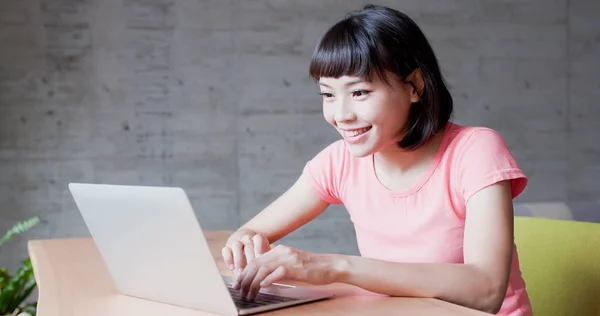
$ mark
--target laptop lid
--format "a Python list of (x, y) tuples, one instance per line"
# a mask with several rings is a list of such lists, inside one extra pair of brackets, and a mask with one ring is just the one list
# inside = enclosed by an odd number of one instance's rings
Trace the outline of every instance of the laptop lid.
[(97, 247), (120, 293), (131, 296), (226, 315), (239, 315), (212, 255), (186, 193), (180, 188), (74, 183), (69, 183), (69, 189)]

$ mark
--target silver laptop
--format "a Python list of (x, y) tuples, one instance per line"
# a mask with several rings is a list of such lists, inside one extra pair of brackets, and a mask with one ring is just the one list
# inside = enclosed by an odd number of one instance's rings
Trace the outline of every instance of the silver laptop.
[[(231, 288), (230, 281), (221, 275), (187, 196), (182, 188), (70, 183), (69, 189), (97, 247), (120, 293), (126, 295), (224, 315), (247, 315), (315, 301), (331, 297), (329, 293), (278, 284), (262, 289), (255, 300), (250, 301), (239, 297), (239, 292)], [(220, 210), (206, 210), (216, 212)]]

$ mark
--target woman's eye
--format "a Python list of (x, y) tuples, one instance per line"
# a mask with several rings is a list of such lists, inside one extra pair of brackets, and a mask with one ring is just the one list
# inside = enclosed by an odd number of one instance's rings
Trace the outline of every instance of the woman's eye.
[(318, 94), (320, 95), (324, 98), (330, 98), (334, 96), (330, 93), (324, 92)]
[(368, 91), (364, 90), (355, 90), (357, 91), (353, 91), (352, 94), (353, 97), (357, 97), (364, 96), (368, 94)]

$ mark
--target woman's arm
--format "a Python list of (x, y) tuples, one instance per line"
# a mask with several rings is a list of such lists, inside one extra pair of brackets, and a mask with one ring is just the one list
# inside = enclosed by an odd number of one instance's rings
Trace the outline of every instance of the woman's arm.
[(320, 215), (329, 205), (318, 196), (305, 178), (303, 173), (292, 186), (284, 193), (249, 221), (240, 227), (238, 231), (249, 235), (260, 234), (267, 238), (270, 243), (273, 243)]
[(464, 264), (441, 264), (395, 263), (356, 257), (346, 257), (340, 281), (356, 285), (369, 291), (401, 296), (433, 297), (481, 310), (494, 313), (500, 308), (506, 293), (512, 256), (513, 236), (513, 210), (510, 183), (506, 181), (489, 187), (474, 195), (468, 203), (464, 242)]
[(266, 286), (283, 277), (288, 277), (311, 283), (319, 284), (335, 282), (349, 283), (370, 291), (395, 296), (432, 297), (480, 310), (495, 313), (500, 308), (506, 293), (510, 269), (513, 240), (513, 210), (510, 183), (505, 181), (483, 189), (473, 196), (468, 202), (466, 224), (464, 238), (464, 264), (424, 263), (395, 263), (353, 256), (309, 253), (285, 247), (280, 247), (259, 257), (238, 276), (237, 288), (241, 288), (243, 293), (248, 291), (252, 297), (260, 286)]
[(330, 205), (321, 199), (314, 191), (302, 174), (296, 182), (283, 194), (262, 211), (232, 234), (228, 239), (225, 246), (222, 250), (223, 259), (228, 268), (236, 273), (259, 255), (268, 251), (271, 244), (318, 216)]

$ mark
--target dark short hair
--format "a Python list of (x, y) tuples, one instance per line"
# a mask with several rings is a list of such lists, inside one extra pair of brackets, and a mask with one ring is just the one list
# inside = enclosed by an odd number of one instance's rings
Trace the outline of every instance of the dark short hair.
[(426, 37), (414, 21), (405, 14), (387, 7), (372, 5), (366, 5), (363, 9), (348, 13), (345, 18), (334, 25), (324, 34), (314, 51), (309, 70), (310, 76), (317, 81), (322, 77), (356, 76), (370, 79), (373, 74), (377, 74), (384, 82), (389, 83), (385, 74), (386, 70), (396, 74), (401, 80), (405, 80), (409, 75), (419, 68), (423, 74), (424, 88), (419, 102), (412, 104), (409, 113), (409, 120), (405, 136), (398, 144), (401, 148), (415, 149), (422, 145), (438, 131), (446, 126), (452, 114), (453, 106), (452, 97), (444, 81), (435, 55)]

